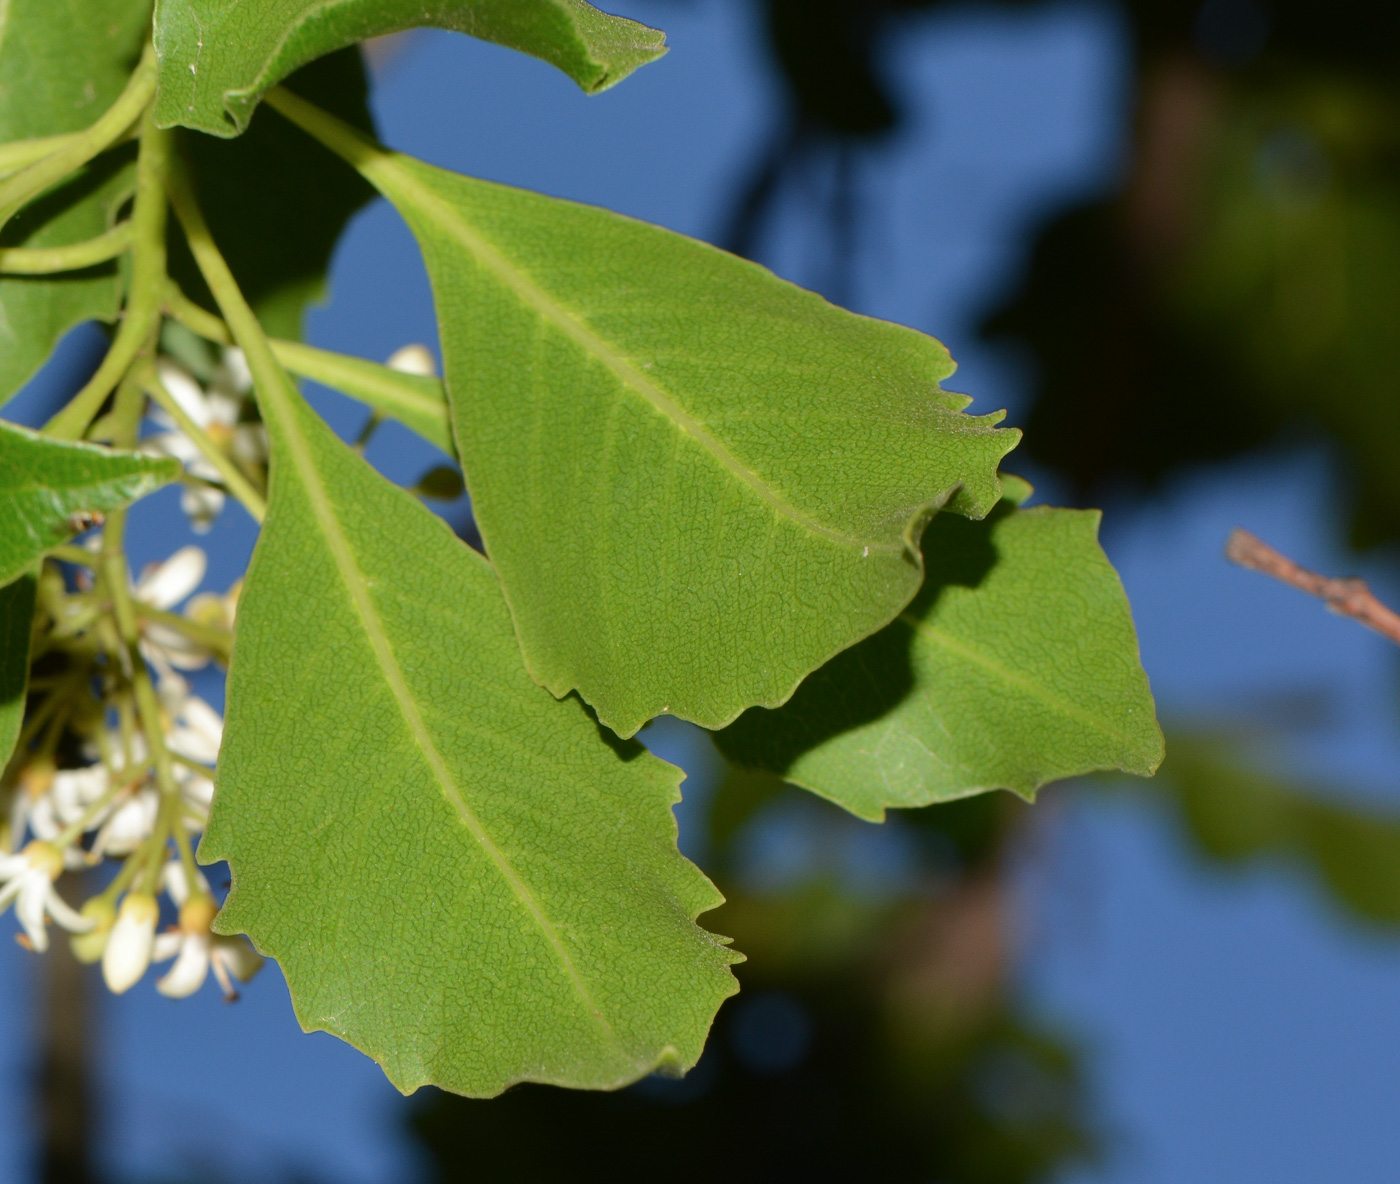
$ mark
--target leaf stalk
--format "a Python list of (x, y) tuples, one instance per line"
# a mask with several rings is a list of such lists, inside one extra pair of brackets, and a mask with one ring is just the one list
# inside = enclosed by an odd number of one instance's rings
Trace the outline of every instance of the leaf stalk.
[(41, 275), (80, 270), (114, 259), (128, 250), (133, 239), (130, 222), (123, 222), (104, 234), (80, 243), (50, 248), (0, 248), (0, 274)]
[(148, 107), (154, 95), (156, 83), (156, 59), (153, 45), (148, 43), (140, 61), (123, 92), (98, 120), (56, 150), (23, 168), (0, 183), (0, 229), (32, 199), (82, 166), (121, 139)]
[(91, 379), (45, 427), (44, 432), (58, 439), (79, 439), (112, 391), (143, 352), (152, 353), (165, 289), (167, 265), (165, 237), (167, 214), (163, 177), (169, 166), (173, 133), (156, 127), (148, 113), (142, 124), (136, 178), (136, 196), (130, 225), (132, 260), (130, 290), (125, 314), (110, 350)]

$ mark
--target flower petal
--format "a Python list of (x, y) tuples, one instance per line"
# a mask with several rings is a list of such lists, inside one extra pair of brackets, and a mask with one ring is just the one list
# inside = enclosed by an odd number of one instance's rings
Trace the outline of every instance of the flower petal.
[(154, 898), (146, 894), (131, 893), (125, 899), (102, 957), (103, 976), (110, 990), (117, 994), (123, 993), (141, 979), (150, 963), (153, 951), (155, 931), (159, 911)]
[(251, 980), (262, 967), (264, 960), (245, 938), (236, 936), (217, 936), (213, 938), (212, 956), (216, 963), (220, 964), (240, 981), (245, 983)]
[(86, 933), (96, 928), (97, 922), (94, 918), (83, 915), (67, 904), (50, 884), (45, 901), (48, 913), (57, 924), (72, 933)]
[(45, 920), (45, 908), (52, 884), (45, 872), (35, 869), (24, 874), (20, 881), (20, 888), (16, 905), (16, 916), (35, 950), (43, 953), (48, 947), (48, 938)]
[(194, 993), (203, 984), (208, 973), (210, 961), (210, 937), (204, 934), (185, 935), (179, 955), (169, 973), (157, 981), (156, 986), (160, 993), (171, 998), (184, 998)]
[(179, 549), (165, 561), (146, 571), (136, 585), (134, 592), (137, 599), (150, 606), (161, 609), (169, 609), (190, 595), (201, 583), (207, 569), (207, 556), (201, 548), (191, 545)]
[(153, 944), (152, 962), (157, 963), (167, 961), (180, 953), (184, 945), (186, 935), (178, 930), (171, 930), (158, 934), (155, 938)]
[(157, 371), (160, 381), (174, 400), (196, 425), (203, 430), (211, 423), (207, 397), (203, 389), (190, 373), (168, 358), (161, 358), (157, 364)]

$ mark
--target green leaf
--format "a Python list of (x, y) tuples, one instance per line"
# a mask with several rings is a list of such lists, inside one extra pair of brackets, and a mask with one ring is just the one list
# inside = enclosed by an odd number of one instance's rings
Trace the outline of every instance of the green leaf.
[(880, 820), (886, 808), (922, 806), (1001, 787), (1030, 799), (1045, 782), (1107, 768), (1150, 776), (1162, 758), (1162, 739), (1122, 584), (1097, 543), (1098, 512), (1040, 508), (1013, 511), (1007, 508), (978, 523), (940, 515), (924, 535), (927, 585), (895, 624), (822, 667), (779, 711), (752, 710), (716, 739), (721, 751), (739, 764), (772, 771), (869, 819)]
[(1308, 868), (1339, 905), (1361, 918), (1389, 925), (1400, 925), (1400, 818), (1393, 812), (1376, 811), (1333, 790), (1325, 794), (1283, 782), (1246, 765), (1238, 748), (1224, 736), (1172, 732), (1171, 755), (1163, 767), (1160, 779), (1176, 798), (1188, 830), (1203, 854), (1234, 865), (1281, 856)]
[(11, 756), (20, 733), (25, 708), (30, 651), (37, 586), (35, 573), (30, 569), (0, 589), (0, 769), (4, 769)]
[(255, 16), (243, 0), (157, 0), (154, 38), (161, 62), (155, 115), (161, 126), (181, 125), (226, 138), (242, 133), (263, 93), (307, 62), (367, 38), (420, 26), (444, 27), (528, 53), (558, 67), (590, 94), (606, 89), (666, 52), (664, 34), (637, 23), (609, 15), (580, 0), (259, 0)]
[[(82, 129), (99, 117), (119, 95), (139, 54), (143, 32), (149, 27), (149, 5), (142, 0), (8, 0), (0, 5), (0, 143), (55, 135)], [(64, 333), (83, 320), (115, 318), (122, 284), (115, 264), (108, 264), (60, 276), (0, 276), (0, 406), (40, 367)], [(110, 229), (120, 206), (133, 190), (130, 150), (106, 154), (5, 226), (0, 245), (40, 248), (68, 245), (93, 238)]]
[(48, 550), (90, 525), (91, 516), (110, 512), (144, 496), (179, 477), (182, 469), (176, 460), (115, 451), (93, 445), (57, 441), (21, 427), (0, 421), (0, 585), (17, 577)]
[(290, 372), (330, 387), (368, 404), (378, 414), (396, 420), (449, 455), (455, 456), (448, 405), (442, 384), (438, 379), (399, 371), (377, 363), (293, 342), (274, 340), (271, 344), (277, 358)]
[(954, 366), (939, 342), (905, 328), (847, 313), (747, 262), (671, 232), (601, 210), (461, 177), (379, 148), (280, 90), (268, 101), (349, 159), (399, 208), (421, 243), (434, 289), (459, 451), (481, 533), (506, 590), (529, 669), (556, 696), (577, 688), (605, 723), (626, 737), (662, 711), (718, 728), (751, 704), (781, 704), (808, 672), (893, 619), (921, 585), (918, 537), (933, 511), (956, 493), (955, 509), (980, 517), (1000, 496), (995, 467), (1019, 434), (993, 429), (1002, 417), (962, 415), (968, 399), (939, 388)]
[(693, 922), (722, 898), (675, 846), (679, 772), (630, 743), (608, 742), (578, 700), (557, 701), (528, 678), (493, 570), (409, 494), (392, 486), (332, 435), (281, 376), (276, 390), (258, 387), (272, 446), (272, 502), (241, 600), (215, 806), (200, 858), (229, 860), (235, 881), (219, 923), (224, 932), (244, 931), (283, 966), (301, 1025), (334, 1033), (371, 1055), (405, 1093), (427, 1082), (472, 1095), (493, 1095), (522, 1079), (594, 1088), (615, 1088), (660, 1068), (681, 1070), (695, 1063), (717, 1005), (735, 990), (732, 951)]
[[(280, 119), (270, 116), (259, 120), (234, 142), (194, 133), (182, 136), (182, 146), (207, 218), (223, 252), (268, 333), (285, 338), (301, 338), (305, 308), (326, 298), (325, 276), (333, 250), (348, 220), (375, 194), (372, 188), (329, 153)], [(353, 48), (325, 57), (300, 70), (286, 85), (364, 131), (372, 131), (364, 69), (359, 51)], [(170, 236), (171, 273), (191, 299), (213, 305), (181, 234), (172, 226)]]

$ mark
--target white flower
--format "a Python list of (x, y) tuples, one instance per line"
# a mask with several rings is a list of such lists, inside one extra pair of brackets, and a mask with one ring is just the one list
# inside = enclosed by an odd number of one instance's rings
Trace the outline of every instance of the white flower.
[(395, 351), (387, 360), (386, 364), (389, 368), (408, 374), (429, 377), (437, 377), (436, 362), (430, 350), (424, 344), (412, 343), (404, 346)]
[(170, 998), (185, 998), (203, 986), (211, 967), (226, 1000), (232, 1002), (239, 997), (232, 980), (246, 983), (258, 972), (263, 960), (244, 939), (212, 934), (210, 927), (218, 908), (209, 894), (207, 881), (199, 873), (194, 893), (189, 891), (183, 867), (177, 861), (166, 865), (165, 876), (168, 893), (180, 906), (179, 930), (160, 935), (155, 941), (153, 960), (158, 962), (174, 958), (174, 966), (156, 984), (158, 991)]
[[(203, 580), (207, 569), (207, 556), (200, 547), (186, 545), (163, 562), (149, 566), (133, 586), (133, 596), (139, 603), (167, 612), (191, 595)], [(174, 669), (197, 670), (207, 666), (213, 654), (175, 629), (148, 621), (142, 629), (142, 653), (164, 678)]]
[[(86, 812), (108, 792), (111, 780), (108, 771), (102, 764), (83, 768), (59, 770), (53, 777), (49, 791), (32, 803), (28, 818), (29, 828), (37, 839), (52, 843), (64, 829), (80, 820)], [(70, 845), (62, 851), (66, 868), (75, 869), (87, 866), (90, 862), (79, 847)], [(100, 811), (85, 826), (86, 830), (94, 830), (110, 812), (109, 806)]]
[(148, 893), (131, 892), (124, 898), (102, 955), (102, 971), (107, 986), (115, 994), (124, 993), (143, 976), (151, 961), (159, 910), (155, 897)]
[[(251, 386), (251, 376), (241, 350), (227, 349), (221, 365), (207, 390), (173, 360), (161, 357), (156, 366), (161, 383), (187, 416), (214, 444), (248, 467), (267, 462), (266, 431), (261, 424), (240, 422), (242, 409)], [(206, 481), (219, 482), (222, 476), (164, 410), (156, 407), (152, 416), (166, 431), (143, 442), (147, 449), (175, 457), (183, 463), (190, 474)], [(196, 485), (182, 491), (182, 506), (197, 533), (207, 531), (223, 508), (226, 499), (222, 490)]]
[(104, 856), (125, 856), (134, 851), (153, 833), (159, 812), (160, 794), (156, 788), (148, 784), (127, 795), (120, 797), (102, 823), (90, 850), (93, 863)]
[[(166, 743), (171, 752), (199, 764), (212, 766), (216, 763), (222, 739), (223, 718), (205, 701), (191, 694), (181, 679), (181, 685), (163, 684), (162, 691), (165, 710), (171, 721), (167, 732)], [(206, 824), (214, 790), (213, 780), (182, 764), (176, 764), (174, 774), (185, 806), (187, 823), (199, 830)]]
[(0, 911), (16, 901), (16, 914), (33, 949), (44, 952), (48, 946), (46, 915), (70, 932), (81, 933), (93, 928), (93, 921), (80, 915), (63, 901), (54, 888), (54, 881), (63, 870), (64, 860), (58, 849), (46, 842), (32, 841), (18, 854), (0, 856), (0, 877), (4, 882), (0, 890)]
[(38, 758), (29, 763), (19, 774), (10, 798), (9, 827), (9, 845), (12, 852), (18, 850), (23, 840), (36, 803), (41, 802), (48, 793), (56, 776), (53, 760)]
[(116, 910), (109, 898), (104, 895), (89, 898), (81, 910), (81, 916), (90, 921), (93, 926), (85, 933), (77, 934), (69, 940), (73, 952), (81, 963), (90, 964), (97, 962), (103, 954), (116, 918)]

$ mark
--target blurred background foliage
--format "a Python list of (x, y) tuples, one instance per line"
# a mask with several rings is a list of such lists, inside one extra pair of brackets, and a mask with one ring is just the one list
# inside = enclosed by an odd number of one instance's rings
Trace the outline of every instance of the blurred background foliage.
[[(1356, 547), (1394, 545), (1400, 523), (1400, 8), (1353, 0), (1118, 0), (1132, 43), (1132, 141), (1116, 187), (1054, 217), (1037, 232), (1022, 279), (983, 325), (990, 340), (1018, 343), (1036, 375), (1022, 453), (1081, 504), (1150, 496), (1182, 473), (1295, 441), (1328, 441)], [(732, 770), (709, 806), (705, 865), (730, 902), (705, 920), (748, 954), (741, 997), (724, 1008), (702, 1064), (684, 1082), (649, 1080), (617, 1095), (579, 1095), (525, 1086), (492, 1103), (433, 1095), (413, 1122), (439, 1181), (644, 1180), (665, 1163), (671, 1179), (928, 1181), (1008, 1184), (1052, 1178), (1073, 1161), (1091, 1160), (1104, 1135), (1091, 1129), (1073, 1034), (1044, 1030), (1022, 1013), (1009, 972), (1018, 958), (1012, 895), (1018, 858), (1055, 813), (996, 794), (890, 817), (886, 844), (867, 858), (889, 873), (872, 885), (836, 858), (870, 827), (763, 776)], [(888, 64), (903, 27), (948, 0), (754, 0), (771, 70), (785, 93), (783, 113), (734, 193), (718, 241), (761, 262), (788, 194), (821, 194), (828, 297), (849, 299), (869, 194), (864, 162), (908, 118)], [(1269, 733), (1219, 723), (1168, 729), (1168, 759), (1156, 782), (1132, 789), (1168, 804), (1183, 841), (1212, 865), (1267, 863), (1304, 875), (1344, 918), (1365, 925), (1400, 925), (1400, 820), (1325, 787), (1292, 784), (1268, 767)], [(784, 874), (794, 834), (808, 843), (799, 874)], [(1123, 782), (1104, 780), (1082, 790), (1120, 794)]]

